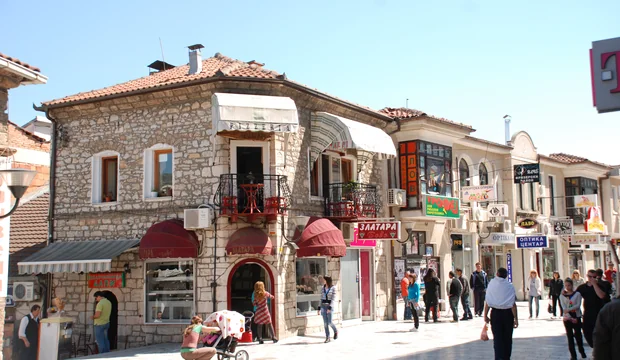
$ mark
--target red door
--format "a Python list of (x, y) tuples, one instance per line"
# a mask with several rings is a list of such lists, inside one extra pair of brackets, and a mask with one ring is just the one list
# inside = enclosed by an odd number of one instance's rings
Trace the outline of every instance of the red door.
[(360, 250), (360, 265), (361, 275), (360, 273), (361, 291), (362, 317), (371, 317), (371, 270), (371, 260), (370, 251), (366, 250)]

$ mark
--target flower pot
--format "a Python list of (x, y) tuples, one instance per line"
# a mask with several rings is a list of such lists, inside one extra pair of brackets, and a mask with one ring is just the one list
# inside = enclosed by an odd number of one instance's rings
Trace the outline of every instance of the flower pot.
[(150, 192), (148, 197), (151, 198), (157, 198), (158, 196), (158, 192), (156, 191), (152, 191)]

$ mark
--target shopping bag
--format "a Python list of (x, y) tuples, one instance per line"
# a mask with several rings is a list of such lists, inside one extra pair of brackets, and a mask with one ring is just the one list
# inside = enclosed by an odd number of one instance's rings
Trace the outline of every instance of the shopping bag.
[(487, 341), (489, 340), (488, 333), (488, 325), (485, 323), (482, 330), (480, 337), (481, 340), (483, 341)]
[(553, 312), (553, 308), (551, 300), (548, 304), (548, 306), (547, 310), (549, 314), (552, 314)]

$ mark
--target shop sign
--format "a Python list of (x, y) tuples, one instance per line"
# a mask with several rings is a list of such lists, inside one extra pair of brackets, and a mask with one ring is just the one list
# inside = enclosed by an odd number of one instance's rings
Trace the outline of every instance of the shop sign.
[(587, 245), (587, 250), (596, 251), (607, 251), (608, 249), (606, 244), (594, 244), (592, 245)]
[(496, 200), (496, 196), (495, 189), (494, 185), (482, 185), (478, 186), (465, 186), (461, 188), (462, 198), (462, 202), (480, 202)]
[(568, 252), (570, 254), (581, 254), (582, 252), (582, 250), (580, 249), (569, 249)]
[(574, 206), (572, 207), (567, 207), (568, 209), (579, 208), (587, 208), (591, 207), (598, 206), (598, 196), (595, 194), (590, 194), (588, 195), (580, 195), (572, 196)]
[(459, 251), (463, 250), (463, 235), (461, 234), (451, 234), (452, 247), (451, 250), (454, 251)]
[(434, 254), (434, 249), (432, 245), (426, 245), (425, 248), (425, 256), (430, 257), (432, 257)]
[(485, 239), (481, 242), (486, 245), (514, 245), (515, 243), (515, 234), (513, 233), (491, 233), (488, 238)]
[(88, 274), (88, 288), (120, 288), (125, 287), (125, 272), (111, 272), (109, 273), (94, 273)]
[(351, 243), (350, 246), (361, 247), (373, 247), (373, 249), (376, 245), (376, 240), (363, 240), (359, 238), (359, 227), (355, 226), (353, 231), (354, 233), (354, 239)]
[(514, 166), (514, 184), (531, 183), (540, 182), (540, 167), (538, 163), (534, 164), (523, 164)]
[(523, 248), (521, 249), (530, 248), (548, 248), (548, 239), (546, 235), (525, 235), (523, 236), (516, 236), (517, 248)]
[(512, 283), (512, 260), (511, 253), (507, 253), (506, 256), (506, 262), (507, 266), (508, 278), (507, 278), (510, 283)]
[(573, 229), (573, 220), (571, 219), (564, 219), (560, 220), (551, 220), (551, 223), (553, 227), (554, 235), (564, 236), (565, 235), (572, 235), (574, 230)]
[(487, 210), (490, 216), (495, 217), (507, 217), (509, 212), (508, 211), (508, 205), (506, 204), (492, 204), (487, 207)]
[(423, 208), (425, 216), (434, 217), (439, 217), (456, 219), (460, 219), (460, 203), (458, 198), (446, 197), (442, 196), (430, 195), (426, 195)]
[(570, 241), (571, 245), (584, 245), (599, 244), (599, 235), (597, 234), (576, 234), (572, 236)]
[(539, 223), (534, 219), (526, 218), (519, 221), (518, 220), (517, 226), (521, 228), (527, 229), (531, 229), (539, 225)]
[(401, 225), (400, 221), (391, 221), (389, 222), (373, 222), (359, 223), (358, 228), (358, 237), (363, 240), (367, 239), (378, 240), (393, 240), (400, 239), (401, 229)]
[(600, 208), (597, 206), (593, 206), (588, 209), (588, 215), (586, 220), (584, 224), (584, 228), (586, 232), (605, 233), (605, 224), (601, 221)]
[(4, 305), (7, 307), (15, 307), (15, 302), (13, 296), (13, 284), (9, 284), (7, 290), (6, 304)]

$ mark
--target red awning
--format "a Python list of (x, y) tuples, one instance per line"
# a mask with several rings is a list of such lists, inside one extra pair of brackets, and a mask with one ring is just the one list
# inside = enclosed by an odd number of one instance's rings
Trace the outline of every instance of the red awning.
[(297, 257), (324, 256), (339, 257), (345, 256), (347, 247), (341, 231), (329, 220), (322, 218), (309, 223), (304, 230), (299, 241), (296, 242), (299, 247), (296, 252)]
[(139, 252), (141, 259), (176, 258), (198, 258), (199, 241), (195, 233), (184, 229), (183, 220), (167, 220), (152, 225), (140, 241)]
[(236, 231), (231, 235), (226, 247), (227, 254), (232, 255), (253, 254), (268, 255), (272, 254), (272, 244), (268, 234), (258, 228), (252, 227), (246, 227)]

